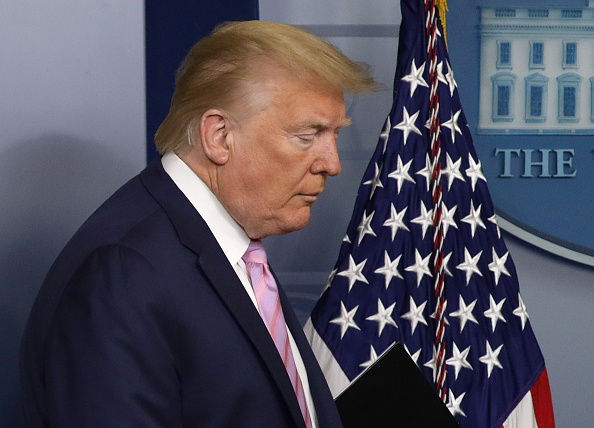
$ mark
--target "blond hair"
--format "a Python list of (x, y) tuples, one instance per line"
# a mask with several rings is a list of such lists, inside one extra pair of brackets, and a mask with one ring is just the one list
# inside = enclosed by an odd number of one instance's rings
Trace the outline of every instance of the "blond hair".
[(332, 45), (297, 27), (281, 23), (260, 21), (228, 22), (194, 45), (176, 73), (176, 85), (169, 112), (155, 135), (157, 150), (162, 154), (170, 151), (179, 152), (188, 146), (188, 138), (193, 121), (197, 119), (210, 108), (229, 109), (244, 104), (248, 95), (246, 83), (258, 80), (258, 65), (266, 63), (281, 67), (297, 78), (305, 81), (322, 90), (358, 93), (370, 91), (375, 85), (366, 65), (352, 61)]

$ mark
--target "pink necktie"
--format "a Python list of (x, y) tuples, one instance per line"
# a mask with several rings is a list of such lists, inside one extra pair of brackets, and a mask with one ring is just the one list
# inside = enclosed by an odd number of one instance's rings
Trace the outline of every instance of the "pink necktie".
[(301, 381), (298, 374), (290, 345), (285, 321), (282, 310), (276, 283), (269, 269), (266, 254), (262, 243), (258, 240), (252, 240), (243, 258), (246, 264), (247, 271), (250, 277), (262, 318), (268, 330), (283, 361), (296, 395), (307, 427), (311, 428), (311, 421)]

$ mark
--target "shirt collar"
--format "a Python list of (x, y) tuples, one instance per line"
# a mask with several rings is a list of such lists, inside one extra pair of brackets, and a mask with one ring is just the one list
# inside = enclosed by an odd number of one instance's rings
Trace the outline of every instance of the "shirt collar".
[(163, 156), (161, 161), (164, 169), (178, 187), (185, 195), (205, 221), (230, 263), (234, 265), (240, 261), (250, 243), (250, 239), (240, 225), (230, 215), (205, 183), (172, 151)]

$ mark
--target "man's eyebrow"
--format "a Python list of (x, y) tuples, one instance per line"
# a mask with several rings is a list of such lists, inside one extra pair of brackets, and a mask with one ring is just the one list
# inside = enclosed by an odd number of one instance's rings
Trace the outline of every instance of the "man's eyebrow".
[[(326, 130), (330, 128), (328, 125), (320, 123), (306, 123), (302, 125), (297, 127), (297, 130), (302, 131), (300, 130), (316, 129), (314, 130), (321, 131)], [(337, 128), (341, 128), (348, 127), (351, 123), (351, 119), (349, 118), (345, 118), (345, 119)]]

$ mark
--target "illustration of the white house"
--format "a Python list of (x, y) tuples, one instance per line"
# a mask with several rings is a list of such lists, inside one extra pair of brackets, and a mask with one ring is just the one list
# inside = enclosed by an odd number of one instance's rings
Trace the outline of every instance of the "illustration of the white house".
[(481, 7), (480, 101), (479, 134), (594, 134), (594, 0), (589, 0), (585, 7)]

